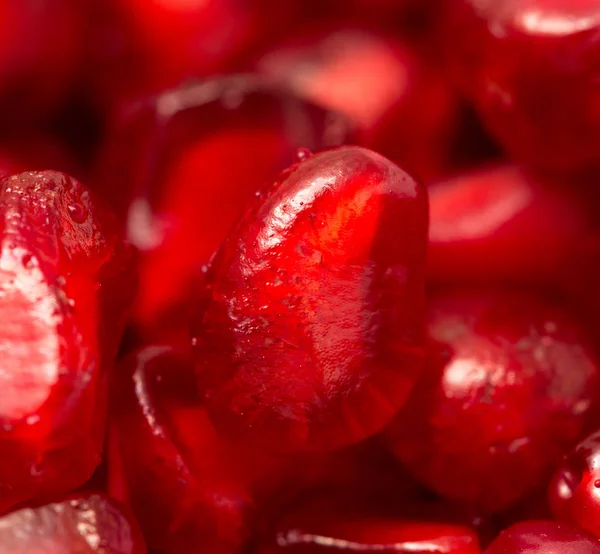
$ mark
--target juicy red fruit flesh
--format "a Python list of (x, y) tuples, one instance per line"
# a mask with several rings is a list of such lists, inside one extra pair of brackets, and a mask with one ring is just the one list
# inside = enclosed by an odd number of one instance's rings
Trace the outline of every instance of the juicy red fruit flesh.
[(398, 415), (388, 434), (390, 446), (409, 471), (422, 482), (443, 496), (488, 511), (496, 511), (509, 507), (544, 482), (565, 450), (577, 439), (597, 396), (598, 374), (597, 363), (583, 333), (567, 313), (530, 292), (471, 291), (438, 293), (430, 297), (429, 324), (430, 345), (428, 366), (408, 403)]
[(104, 436), (107, 369), (115, 357), (134, 283), (131, 273), (131, 253), (123, 242), (115, 221), (77, 181), (60, 172), (27, 172), (0, 180), (0, 230), (2, 241), (0, 257), (0, 318), (3, 323), (0, 332), (0, 387), (3, 391), (0, 404), (0, 512), (19, 502), (73, 489), (86, 481), (100, 462)]
[(205, 549), (216, 554), (236, 553), (249, 536), (255, 508), (253, 471), (262, 472), (276, 484), (275, 475), (268, 464), (256, 463), (249, 453), (241, 454), (225, 443), (215, 431), (199, 401), (192, 364), (187, 355), (168, 346), (150, 346), (127, 357), (120, 366), (112, 393), (112, 417), (109, 444), (109, 487), (112, 495), (128, 503), (138, 519), (150, 546), (170, 553), (197, 552)]
[(379, 155), (359, 147), (342, 147), (311, 156), (287, 170), (245, 215), (224, 242), (211, 267), (198, 304), (195, 334), (198, 379), (210, 416), (220, 433), (280, 451), (325, 450), (359, 441), (381, 430), (405, 401), (418, 374), (423, 360), (424, 261), (427, 226), (427, 200), (425, 190), (395, 165)]
[(567, 524), (550, 521), (525, 521), (516, 524), (503, 531), (484, 552), (484, 554), (600, 554), (600, 541), (577, 528)]
[[(347, 127), (342, 118), (246, 75), (209, 79), (197, 85), (180, 87), (143, 100), (141, 105), (118, 121), (99, 160), (97, 181), (98, 189), (127, 221), (129, 239), (143, 252), (140, 261), (140, 287), (133, 320), (146, 336), (162, 341), (184, 322), (192, 280), (199, 267), (207, 262), (257, 191), (291, 163), (300, 147), (316, 150), (341, 144), (347, 139)], [(189, 333), (186, 327), (184, 340), (189, 341)]]
[(430, 280), (435, 283), (470, 285), (511, 284), (558, 285), (567, 278), (566, 272), (576, 272), (585, 261), (587, 269), (576, 275), (579, 284), (584, 274), (595, 275), (588, 262), (597, 258), (595, 252), (598, 232), (592, 207), (596, 204), (572, 184), (553, 182), (534, 177), (518, 165), (506, 163), (484, 167), (429, 185), (430, 211), (430, 226), (428, 252), (428, 271)]
[[(276, 521), (271, 523), (257, 550), (258, 554), (314, 554), (343, 551), (374, 551), (386, 553), (403, 552), (418, 554), (433, 552), (441, 554), (481, 554), (480, 548), (474, 531), (464, 524), (452, 523), (447, 519), (437, 520), (428, 506), (422, 514), (417, 513), (425, 507), (413, 490), (407, 497), (406, 490), (397, 488), (388, 481), (386, 489), (356, 487), (356, 481), (349, 481), (341, 490), (327, 485), (317, 492), (306, 490), (299, 500), (286, 507), (282, 515), (277, 515)], [(454, 515), (446, 508), (441, 518), (450, 518)], [(361, 479), (365, 475), (356, 475)]]
[(589, 531), (595, 535), (600, 537), (600, 434), (597, 430), (580, 442), (572, 451), (567, 454), (555, 473), (549, 487), (549, 498), (552, 511), (556, 519), (569, 522)]
[(600, 54), (600, 7), (595, 0), (457, 0), (445, 3), (447, 27), (447, 47), (458, 79), (491, 131), (515, 158), (539, 167), (572, 171), (591, 165), (597, 168), (600, 143), (600, 112), (597, 107), (600, 95), (597, 83)]
[(382, 552), (386, 554), (401, 553), (425, 554), (432, 552), (447, 554), (481, 554), (475, 534), (467, 528), (456, 525), (376, 519), (364, 514), (355, 518), (330, 518), (323, 526), (323, 530), (308, 530), (293, 528), (279, 532), (276, 537), (276, 545), (260, 549), (258, 554), (282, 554), (286, 552), (293, 554), (314, 554), (353, 550)]
[(24, 508), (6, 515), (0, 518), (0, 554), (95, 554), (145, 554), (146, 550), (144, 542), (136, 523), (125, 508), (115, 501), (99, 494), (91, 495), (76, 495), (54, 503), (32, 508)]

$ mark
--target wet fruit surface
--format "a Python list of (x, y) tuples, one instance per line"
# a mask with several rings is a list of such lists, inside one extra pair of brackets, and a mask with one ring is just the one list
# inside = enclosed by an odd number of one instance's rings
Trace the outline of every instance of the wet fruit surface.
[(3, 325), (0, 334), (0, 386), (4, 392), (0, 402), (0, 443), (3, 454), (0, 460), (0, 512), (18, 502), (53, 493), (71, 490), (88, 479), (100, 461), (106, 412), (106, 373), (114, 359), (132, 293), (131, 254), (123, 242), (115, 221), (78, 182), (61, 173), (47, 171), (25, 173), (5, 178), (0, 183), (2, 246), (0, 257), (0, 312)]
[(514, 525), (501, 533), (499, 537), (485, 550), (484, 554), (596, 554), (600, 552), (600, 541), (580, 530), (567, 524), (548, 521), (526, 521)]
[(600, 527), (598, 523), (598, 515), (600, 508), (600, 433), (596, 432), (590, 435), (580, 442), (572, 451), (567, 454), (555, 473), (549, 488), (549, 494), (550, 504), (555, 517), (560, 520), (569, 522), (587, 530), (597, 536), (600, 536)]
[(600, 142), (598, 70), (600, 55), (600, 6), (593, 0), (574, 2), (567, 0), (460, 0), (446, 3), (447, 44), (459, 80), (491, 131), (514, 157), (539, 167), (572, 171), (591, 165), (597, 167)]
[(600, 357), (600, 0), (0, 0), (0, 554), (323, 554), (327, 552), (401, 554), (600, 554)]
[(151, 547), (163, 549), (170, 553), (195, 552), (201, 548), (208, 548), (216, 554), (236, 552), (248, 537), (260, 480), (268, 479), (274, 487), (278, 483), (272, 467), (248, 453), (239, 453), (217, 435), (199, 401), (192, 365), (186, 355), (170, 347), (151, 346), (132, 354), (121, 366), (112, 401), (113, 409), (110, 443), (110, 489), (112, 493), (132, 506)]
[(98, 163), (97, 188), (127, 221), (129, 239), (141, 250), (140, 287), (134, 318), (147, 334), (157, 334), (153, 327), (160, 325), (158, 340), (165, 341), (171, 328), (187, 323), (187, 305), (192, 279), (202, 265), (206, 264), (246, 205), (262, 187), (295, 160), (299, 148), (318, 150), (343, 143), (348, 135), (348, 126), (341, 117), (303, 101), (296, 97), (267, 85), (255, 77), (240, 75), (213, 79), (197, 85), (180, 88), (149, 98), (118, 122)]
[(408, 404), (399, 414), (388, 435), (391, 448), (414, 475), (441, 495), (490, 511), (506, 508), (544, 482), (564, 451), (577, 439), (597, 395), (598, 368), (588, 340), (567, 312), (530, 292), (469, 292), (441, 293), (430, 298), (429, 325), (430, 344), (428, 365)]
[(400, 479), (390, 479), (386, 463), (377, 452), (376, 444), (371, 443), (369, 448), (363, 448), (360, 456), (353, 457), (351, 452), (346, 452), (346, 456), (338, 456), (336, 462), (330, 466), (348, 468), (344, 461), (350, 459), (362, 462), (354, 467), (360, 471), (343, 483), (333, 475), (319, 487), (307, 490), (282, 510), (271, 514), (272, 520), (258, 542), (257, 553), (265, 554), (301, 553), (305, 554), (344, 551), (413, 552), (419, 553), (434, 552), (453, 554), (477, 554), (481, 552), (475, 532), (457, 519), (445, 509), (436, 511), (437, 503), (425, 500), (423, 493)]
[(367, 514), (358, 514), (351, 518), (331, 518), (315, 528), (291, 528), (278, 532), (275, 539), (276, 545), (259, 550), (260, 554), (288, 553), (293, 554), (313, 554), (342, 551), (374, 551), (386, 553), (406, 552), (421, 553), (434, 552), (448, 554), (477, 554), (481, 552), (474, 533), (465, 527), (449, 525), (379, 519), (374, 520)]
[(145, 554), (146, 550), (143, 539), (137, 525), (122, 506), (117, 502), (102, 495), (75, 495), (64, 500), (33, 508), (24, 508), (6, 515), (0, 518), (0, 554)]
[(406, 399), (423, 362), (423, 273), (427, 202), (423, 189), (408, 175), (381, 156), (359, 147), (342, 147), (309, 157), (291, 168), (251, 208), (224, 242), (207, 276), (208, 283), (199, 306), (196, 332), (198, 376), (209, 414), (218, 429), (229, 435), (284, 451), (327, 450), (363, 439), (382, 429)]

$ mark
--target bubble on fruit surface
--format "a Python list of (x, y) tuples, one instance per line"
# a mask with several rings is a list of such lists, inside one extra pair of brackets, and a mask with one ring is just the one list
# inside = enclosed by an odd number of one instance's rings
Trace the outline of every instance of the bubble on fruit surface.
[(73, 221), (77, 223), (84, 223), (88, 216), (88, 212), (86, 207), (82, 203), (78, 202), (73, 202), (68, 204), (67, 208), (70, 216)]
[(303, 147), (299, 147), (295, 152), (294, 157), (296, 162), (302, 162), (309, 158), (311, 155), (312, 157), (312, 152), (309, 148)]

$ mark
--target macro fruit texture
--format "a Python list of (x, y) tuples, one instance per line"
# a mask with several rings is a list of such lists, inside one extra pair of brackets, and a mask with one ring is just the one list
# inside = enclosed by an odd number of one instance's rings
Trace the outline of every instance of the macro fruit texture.
[[(192, 280), (202, 265), (206, 264), (246, 205), (262, 187), (273, 179), (308, 148), (316, 150), (341, 144), (349, 138), (350, 130), (344, 118), (270, 86), (251, 75), (233, 75), (171, 90), (147, 98), (116, 122), (98, 163), (96, 187), (126, 222), (130, 241), (140, 249), (140, 288), (133, 318), (145, 334), (164, 342), (174, 328), (187, 324), (187, 306)], [(181, 333), (189, 343), (189, 332)]]
[(514, 158), (543, 169), (576, 172), (600, 164), (600, 89), (598, 84), (600, 52), (600, 6), (593, 0), (574, 1), (568, 0), (455, 0), (445, 3), (446, 48), (457, 80), (477, 109), (490, 131)]
[(373, 149), (399, 164), (412, 174), (422, 179), (430, 179), (443, 172), (448, 162), (446, 156), (456, 120), (456, 101), (451, 89), (428, 60), (411, 45), (390, 35), (355, 26), (334, 25), (323, 28), (306, 28), (259, 56), (255, 64), (258, 71), (279, 84), (289, 87), (299, 95), (347, 116), (359, 128), (361, 144)]
[(277, 533), (273, 544), (259, 549), (259, 554), (312, 554), (354, 551), (375, 551), (387, 554), (402, 552), (422, 553), (433, 552), (447, 554), (481, 554), (477, 538), (469, 528), (456, 525), (417, 522), (389, 519), (378, 519), (367, 513), (357, 514), (347, 517), (336, 517), (328, 513), (322, 515), (325, 519), (318, 523), (313, 519), (313, 526), (285, 528)]
[(130, 505), (139, 521), (150, 546), (174, 554), (194, 553), (203, 548), (214, 554), (236, 553), (248, 539), (258, 502), (264, 492), (259, 486), (268, 482), (270, 487), (277, 487), (277, 463), (245, 451), (236, 450), (235, 446), (227, 443), (216, 433), (199, 401), (193, 368), (187, 354), (167, 346), (150, 346), (131, 354), (120, 367), (113, 391), (110, 442), (110, 492)]
[(556, 519), (574, 524), (600, 537), (600, 526), (598, 522), (598, 514), (600, 510), (600, 433), (596, 431), (585, 438), (570, 452), (566, 456), (556, 470), (549, 487), (549, 498), (553, 513)]
[(550, 521), (525, 521), (516, 524), (503, 531), (484, 552), (484, 554), (594, 554), (600, 553), (600, 541), (577, 528), (567, 524)]
[(441, 495), (487, 512), (494, 512), (508, 508), (544, 482), (567, 449), (576, 441), (596, 400), (598, 384), (598, 368), (591, 343), (578, 325), (564, 309), (531, 292), (479, 291), (434, 292), (429, 299), (429, 352), (428, 366), (407, 404), (399, 413), (387, 434), (390, 447), (415, 477)]
[(137, 525), (126, 509), (117, 502), (102, 495), (74, 495), (63, 500), (36, 507), (27, 507), (0, 517), (0, 554), (147, 554), (143, 538)]
[(348, 459), (362, 462), (360, 470), (353, 476), (358, 479), (346, 478), (344, 484), (334, 476), (315, 488), (305, 488), (296, 498), (281, 510), (269, 514), (270, 520), (256, 543), (258, 554), (311, 553), (346, 551), (413, 552), (419, 553), (432, 552), (463, 554), (477, 554), (481, 552), (475, 531), (461, 519), (460, 515), (412, 484), (412, 489), (406, 480), (385, 478), (381, 481), (380, 476), (387, 473), (387, 464), (383, 464), (375, 442), (371, 441), (358, 458), (355, 452), (347, 451), (345, 456), (338, 456), (335, 466), (346, 469)]
[(541, 178), (514, 164), (503, 163), (485, 166), (434, 183), (429, 187), (430, 209), (430, 224), (428, 254), (429, 281), (439, 284), (481, 285), (500, 284), (565, 285), (572, 272), (579, 286), (587, 274), (594, 275), (590, 268), (598, 257), (598, 225), (594, 211), (595, 201), (579, 189), (564, 183)]
[(194, 336), (198, 379), (209, 414), (218, 431), (236, 439), (288, 453), (310, 450), (323, 451), (357, 442), (381, 430), (405, 401), (420, 371), (424, 355), (424, 273), (427, 226), (427, 200), (425, 190), (410, 176), (382, 156), (360, 147), (341, 147), (310, 156), (283, 173), (275, 183), (258, 198), (224, 241), (200, 287)]
[(0, 450), (0, 512), (26, 500), (72, 490), (86, 481), (100, 462), (106, 414), (106, 373), (114, 361), (134, 283), (130, 251), (123, 241), (116, 222), (81, 184), (64, 174), (46, 171), (21, 173), (0, 180), (0, 226), (2, 238), (0, 256), (0, 350), (2, 357), (0, 368)]

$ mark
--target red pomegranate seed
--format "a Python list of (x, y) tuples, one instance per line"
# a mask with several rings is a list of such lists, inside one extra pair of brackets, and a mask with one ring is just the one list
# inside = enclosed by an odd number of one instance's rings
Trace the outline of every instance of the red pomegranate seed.
[(600, 541), (577, 528), (567, 524), (550, 521), (525, 521), (516, 524), (502, 532), (498, 538), (485, 550), (484, 554), (600, 554)]
[(572, 523), (600, 537), (600, 524), (598, 518), (600, 511), (600, 432), (596, 431), (580, 442), (565, 458), (556, 471), (549, 488), (549, 494), (550, 504), (555, 517), (560, 520)]
[(382, 491), (365, 496), (363, 491), (357, 495), (347, 490), (343, 495), (330, 490), (317, 495), (309, 495), (286, 511), (275, 523), (260, 544), (258, 554), (282, 554), (286, 552), (302, 554), (313, 554), (342, 551), (374, 551), (386, 553), (400, 553), (481, 554), (476, 534), (467, 526), (446, 521), (427, 521), (404, 516), (401, 511), (413, 508), (414, 497), (405, 498), (402, 491), (388, 491), (387, 500), (394, 496), (395, 503), (377, 503), (377, 497)]
[(47, 171), (24, 173), (0, 179), (0, 213), (2, 244), (0, 251), (0, 350), (2, 357), (0, 373), (0, 451), (0, 512), (19, 502), (42, 496), (71, 490), (85, 482), (99, 463), (104, 435), (107, 367), (113, 363), (124, 322), (126, 309), (131, 300), (134, 282), (131, 275), (131, 253), (122, 241), (114, 220), (77, 181), (61, 173)]
[(489, 511), (501, 510), (513, 504), (542, 483), (565, 451), (578, 437), (597, 395), (598, 374), (597, 363), (585, 336), (567, 313), (531, 292), (472, 291), (468, 292), (440, 293), (430, 298), (429, 332), (430, 336), (429, 364), (409, 401), (389, 430), (390, 446), (412, 474), (441, 495)]
[(456, 102), (447, 83), (433, 67), (409, 45), (395, 38), (354, 27), (335, 26), (323, 29), (308, 29), (274, 47), (259, 58), (257, 65), (259, 71), (278, 82), (293, 89), (300, 95), (328, 108), (344, 114), (360, 128), (364, 145), (381, 153), (423, 179), (429, 179), (441, 173), (448, 162), (446, 158), (451, 131), (455, 122)]
[(170, 347), (152, 346), (131, 355), (120, 368), (114, 390), (109, 455), (111, 493), (132, 506), (150, 546), (171, 553), (194, 552), (201, 550), (217, 553), (236, 553), (248, 537), (256, 502), (260, 501), (260, 486), (269, 479), (269, 486), (277, 488), (276, 462), (248, 452), (241, 452), (223, 441), (215, 432), (199, 402), (193, 369), (188, 357)]
[(37, 507), (27, 507), (3, 516), (0, 520), (0, 554), (146, 554), (146, 547), (137, 525), (126, 509), (117, 502), (102, 495), (92, 495), (76, 495), (61, 501)]
[(493, 133), (515, 158), (542, 168), (573, 170), (599, 163), (600, 127), (599, 93), (597, 83), (600, 54), (600, 5), (594, 0), (456, 0), (446, 3), (447, 46), (457, 77)]
[[(135, 111), (117, 123), (100, 158), (98, 172), (98, 188), (128, 221), (129, 238), (141, 251), (141, 282), (135, 314), (136, 324), (144, 329), (145, 334), (162, 341), (185, 321), (192, 277), (206, 263), (255, 193), (293, 161), (300, 147), (316, 150), (340, 144), (346, 139), (347, 126), (341, 118), (264, 84), (250, 76), (233, 76), (213, 79), (198, 85), (176, 89), (148, 99)], [(183, 334), (189, 343), (187, 326)]]
[(421, 368), (423, 357), (423, 281), (427, 215), (426, 192), (411, 177), (380, 155), (359, 147), (342, 147), (308, 157), (288, 170), (255, 203), (225, 240), (209, 271), (204, 297), (196, 308), (198, 320), (195, 332), (198, 376), (209, 414), (218, 430), (231, 437), (283, 452), (324, 451), (359, 441), (381, 430), (405, 401)]
[[(503, 164), (481, 168), (429, 186), (430, 204), (430, 225), (428, 259), (430, 280), (437, 283), (477, 284), (506, 283), (559, 284), (567, 272), (594, 258), (592, 245), (598, 236), (596, 219), (589, 207), (595, 205), (576, 191), (560, 184), (534, 178), (517, 165)], [(586, 271), (577, 274), (578, 282)]]

